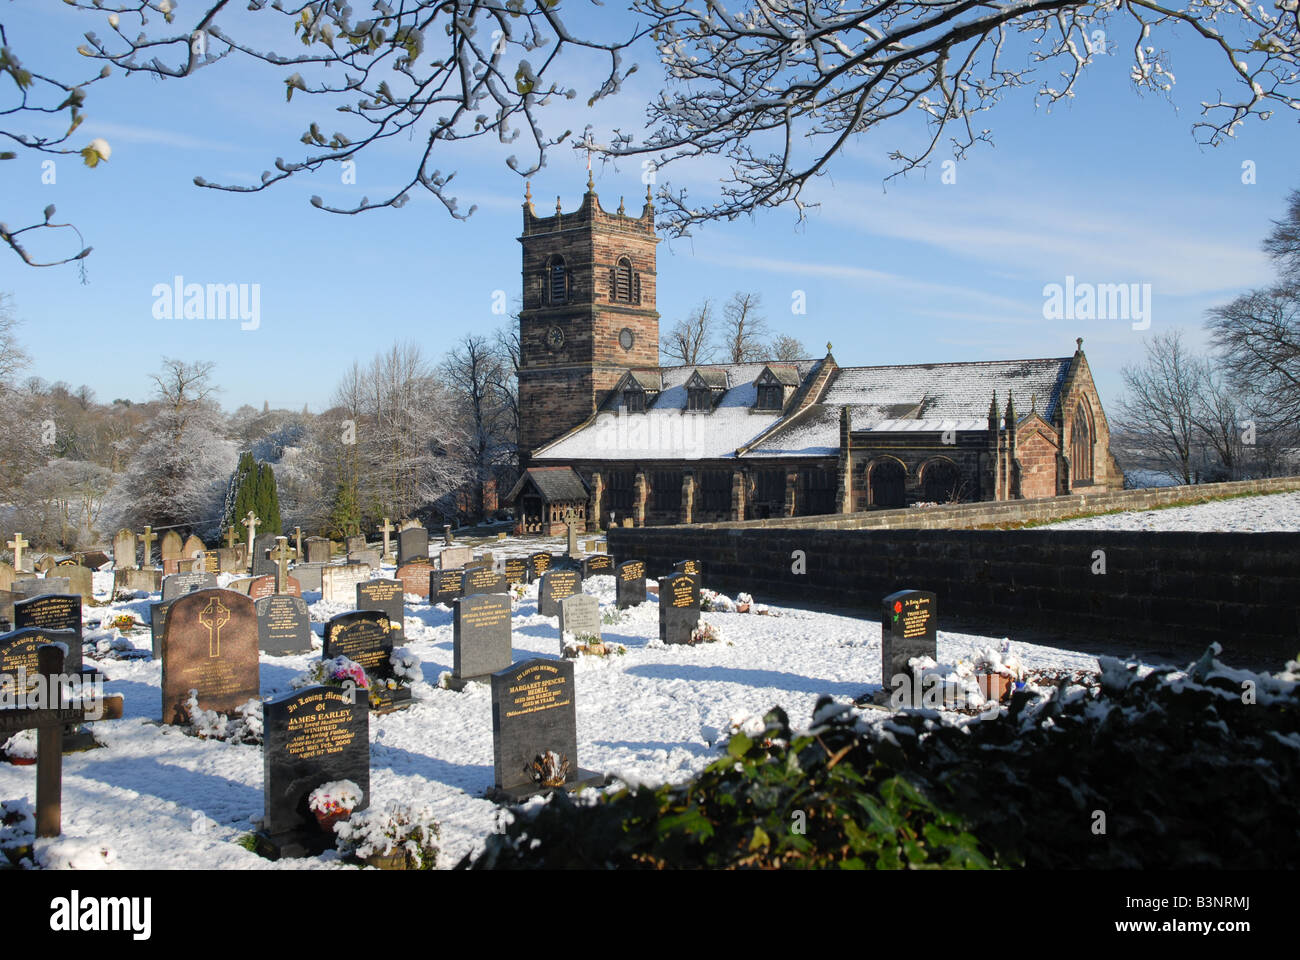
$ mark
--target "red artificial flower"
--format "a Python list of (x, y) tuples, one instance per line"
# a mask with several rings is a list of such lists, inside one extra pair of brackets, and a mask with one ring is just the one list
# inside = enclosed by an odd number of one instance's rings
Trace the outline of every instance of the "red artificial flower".
[(902, 605), (900, 601), (896, 601), (894, 605), (894, 613), (900, 613), (902, 609)]

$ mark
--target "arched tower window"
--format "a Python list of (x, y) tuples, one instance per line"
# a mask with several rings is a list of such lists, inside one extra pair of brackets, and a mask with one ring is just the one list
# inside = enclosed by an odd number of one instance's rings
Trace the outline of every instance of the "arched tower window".
[(618, 260), (612, 273), (611, 298), (614, 302), (633, 303), (633, 274), (631, 262), (625, 257)]
[(564, 259), (560, 257), (554, 257), (550, 263), (548, 273), (548, 300), (551, 305), (562, 304), (568, 300), (568, 276)]
[(1086, 407), (1082, 401), (1076, 407), (1071, 430), (1071, 455), (1072, 479), (1074, 484), (1089, 483), (1093, 480), (1093, 440)]

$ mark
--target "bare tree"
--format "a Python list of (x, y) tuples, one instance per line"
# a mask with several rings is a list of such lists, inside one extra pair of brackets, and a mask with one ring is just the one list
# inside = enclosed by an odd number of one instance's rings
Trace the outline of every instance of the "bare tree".
[(714, 354), (713, 342), (716, 324), (712, 301), (706, 298), (698, 307), (684, 318), (677, 321), (668, 332), (661, 337), (660, 352), (663, 359), (686, 365), (712, 362)]
[(1247, 429), (1239, 396), (1231, 388), (1223, 374), (1214, 368), (1209, 361), (1203, 361), (1200, 386), (1192, 411), (1193, 421), (1200, 441), (1213, 460), (1207, 465), (1215, 479), (1228, 480), (1240, 479), (1244, 470), (1244, 434)]
[(0, 384), (8, 383), (15, 374), (29, 363), (29, 359), (19, 344), (16, 333), (20, 322), (15, 314), (12, 296), (6, 293), (0, 293)]
[(485, 336), (465, 333), (444, 358), (439, 369), (450, 389), (466, 440), (464, 463), (472, 488), (472, 502), (479, 517), (485, 514), (484, 490), (496, 464), (508, 459), (513, 449), (508, 433), (508, 411), (501, 401), (500, 386), (507, 379), (496, 343)]
[(503, 433), (508, 439), (512, 449), (517, 449), (519, 422), (518, 380), (521, 351), (518, 318), (517, 313), (513, 318), (514, 322), (498, 329), (495, 334), (495, 350), (498, 360), (492, 382), (492, 386), (503, 409), (504, 422), (502, 426)]
[(765, 318), (760, 314), (761, 300), (760, 295), (753, 293), (737, 292), (724, 304), (720, 335), (721, 351), (726, 359), (733, 363), (751, 362), (764, 359), (766, 338), (769, 332)]
[(770, 355), (772, 359), (784, 361), (792, 361), (806, 358), (809, 353), (801, 341), (794, 337), (784, 334), (780, 334), (775, 339), (770, 348)]
[(1152, 466), (1167, 472), (1184, 483), (1193, 483), (1193, 451), (1197, 438), (1195, 411), (1203, 383), (1204, 367), (1199, 359), (1189, 354), (1184, 345), (1179, 331), (1152, 336), (1145, 344), (1146, 358), (1142, 366), (1126, 366), (1121, 370), (1126, 392), (1119, 405), (1119, 417), (1124, 432)]
[(1284, 218), (1274, 222), (1274, 229), (1264, 241), (1263, 248), (1274, 261), (1283, 277), (1300, 282), (1300, 190), (1293, 190), (1287, 198), (1287, 209)]
[(924, 164), (947, 135), (956, 159), (991, 133), (976, 122), (1008, 92), (1025, 86), (1046, 104), (1073, 97), (1079, 76), (1100, 56), (1131, 50), (1130, 75), (1137, 89), (1167, 95), (1174, 81), (1166, 45), (1182, 27), (1216, 54), (1225, 92), (1206, 102), (1194, 129), (1203, 141), (1217, 145), (1247, 119), (1296, 106), (1298, 23), (1289, 0), (1266, 6), (1198, 0), (1176, 10), (1143, 0), (1121, 4), (1058, 0), (974, 4), (958, 0), (882, 0), (869, 6), (838, 0), (736, 0), (730, 11), (722, 0), (629, 0), (637, 24), (603, 40), (593, 37), (607, 21), (585, 16), (579, 37), (553, 0), (406, 0), (402, 4), (373, 3), (370, 18), (357, 20), (344, 0), (233, 3), (211, 0), (179, 14), (171, 0), (71, 0), (101, 23), (108, 6), (111, 35), (88, 34), (81, 52), (132, 73), (181, 78), (228, 60), (275, 67), (286, 97), (312, 97), (338, 125), (308, 122), (298, 159), (281, 160), (251, 183), (222, 185), (195, 178), (200, 186), (254, 193), (302, 172), (344, 162), (382, 141), (412, 142), (413, 169), (394, 190), (347, 207), (315, 206), (341, 214), (404, 204), (414, 189), (428, 190), (459, 218), (457, 200), (448, 194), (447, 147), (459, 140), (488, 136), (526, 143), (526, 160), (504, 148), (502, 162), (524, 176), (542, 168), (548, 149), (571, 138), (569, 130), (552, 137), (542, 127), (543, 107), (580, 94), (560, 73), (569, 66), (578, 77), (596, 55), (603, 63), (587, 104), (618, 93), (635, 66), (622, 58), (641, 37), (652, 37), (666, 83), (635, 131), (612, 130), (605, 145), (585, 136), (582, 142), (611, 156), (645, 155), (661, 168), (683, 158), (718, 155), (731, 167), (717, 202), (702, 202), (660, 181), (661, 226), (679, 235), (695, 224), (787, 203), (803, 208), (802, 190), (850, 140), (912, 110), (923, 114), (931, 130), (917, 150), (893, 152), (900, 174)]

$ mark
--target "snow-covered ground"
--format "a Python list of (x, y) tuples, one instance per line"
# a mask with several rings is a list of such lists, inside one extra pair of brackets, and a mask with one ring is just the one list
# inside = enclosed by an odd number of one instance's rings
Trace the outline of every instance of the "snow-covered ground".
[(1300, 531), (1300, 491), (1229, 499), (1191, 506), (1103, 515), (1046, 525), (1050, 529), (1087, 529), (1222, 532), (1277, 532)]
[[(721, 630), (721, 643), (665, 647), (658, 642), (657, 600), (654, 596), (603, 627), (605, 637), (628, 648), (625, 655), (574, 662), (579, 757), (582, 767), (640, 782), (680, 781), (716, 758), (717, 741), (732, 721), (782, 705), (797, 725), (807, 724), (817, 697), (825, 693), (847, 702), (880, 684), (880, 627), (876, 623), (825, 613), (774, 607), (774, 616), (708, 612), (702, 618)], [(150, 660), (148, 627), (129, 634), (139, 658), (92, 660), (109, 679), (107, 690), (125, 695), (125, 718), (94, 725), (105, 748), (67, 756), (63, 767), (63, 824), (65, 836), (111, 847), (117, 866), (128, 868), (313, 868), (342, 866), (331, 858), (269, 862), (235, 844), (263, 813), (263, 760), (261, 747), (200, 740), (160, 723), (160, 663)], [(436, 687), (439, 676), (453, 667), (452, 612), (446, 607), (408, 601), (405, 645), (423, 660), (424, 683), (414, 685), (418, 704), (406, 711), (370, 718), (372, 804), (418, 800), (431, 804), (442, 827), (440, 867), (451, 867), (493, 830), (499, 808), (482, 797), (493, 781), (490, 691), (477, 685), (459, 693)], [(537, 615), (535, 584), (519, 604), (513, 619), (514, 659), (560, 656), (557, 621)], [(261, 692), (264, 697), (284, 692), (316, 655), (261, 659)], [(1093, 656), (1019, 644), (1025, 668), (1097, 669)], [(117, 637), (92, 625), (124, 611), (147, 623), (149, 597), (84, 608), (87, 639)], [(0, 763), (0, 799), (35, 798), (35, 768)], [(980, 648), (999, 640), (939, 631), (940, 661), (971, 660)], [(603, 615), (615, 610), (613, 577), (588, 579), (584, 589), (599, 599)], [(346, 608), (306, 593), (318, 645), (322, 622)], [(113, 575), (105, 570), (95, 576), (96, 594), (106, 599)]]

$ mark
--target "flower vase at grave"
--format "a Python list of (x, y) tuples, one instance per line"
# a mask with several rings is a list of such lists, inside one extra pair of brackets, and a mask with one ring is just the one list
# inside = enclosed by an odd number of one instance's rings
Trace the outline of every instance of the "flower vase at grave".
[(975, 676), (981, 694), (986, 700), (1000, 702), (1005, 696), (1011, 684), (1011, 678), (1003, 674), (993, 673), (986, 674), (982, 673)]

